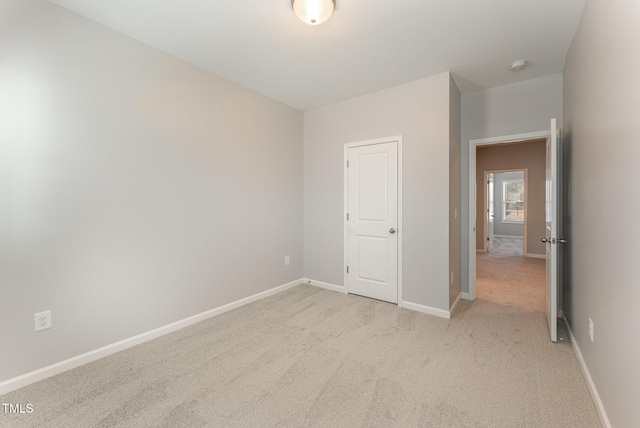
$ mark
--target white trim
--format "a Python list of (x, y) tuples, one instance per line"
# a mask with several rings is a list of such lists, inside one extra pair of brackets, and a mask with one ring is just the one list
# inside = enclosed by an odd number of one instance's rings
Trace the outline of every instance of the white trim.
[(348, 261), (348, 224), (346, 218), (348, 211), (349, 200), (348, 195), (349, 172), (347, 166), (349, 155), (349, 144), (345, 144), (343, 148), (343, 274), (344, 294), (348, 293), (348, 275), (347, 271)]
[(451, 315), (450, 311), (440, 309), (424, 305), (414, 303), (405, 301), (403, 301), (403, 308), (435, 316), (443, 318), (450, 319)]
[(540, 259), (546, 259), (546, 255), (544, 254), (526, 253), (525, 252), (524, 257), (526, 257)]
[(484, 249), (476, 249), (476, 253), (486, 253), (486, 249), (482, 248)]
[(464, 300), (472, 300), (469, 297), (469, 293), (463, 292), (461, 292), (461, 298)]
[(518, 142), (524, 142), (530, 140), (541, 139), (550, 136), (550, 130), (541, 131), (503, 136), (469, 140), (469, 212), (468, 216), (469, 223), (468, 227), (469, 233), (469, 291), (468, 289), (469, 300), (476, 300), (476, 250), (476, 199), (477, 195), (476, 170), (476, 147), (482, 145), (491, 145)]
[(357, 142), (345, 143), (344, 148), (343, 168), (344, 172), (343, 181), (343, 241), (343, 263), (344, 293), (348, 293), (348, 276), (346, 272), (346, 268), (348, 261), (348, 224), (346, 218), (348, 207), (348, 170), (346, 166), (349, 148), (378, 144), (397, 142), (397, 208), (398, 212), (397, 225), (397, 241), (398, 245), (397, 254), (397, 305), (402, 308), (404, 304), (402, 297), (403, 295), (402, 253), (403, 241), (403, 224), (402, 220), (403, 216), (402, 190), (403, 182), (402, 178), (403, 174), (402, 163), (402, 135), (388, 137)]
[(459, 293), (457, 297), (453, 304), (451, 306), (449, 310), (450, 316), (453, 314), (456, 308), (460, 302), (462, 293)]
[(303, 279), (293, 281), (207, 311), (134, 336), (50, 365), (7, 380), (0, 383), (0, 395), (6, 394), (28, 385), (70, 370), (156, 338), (176, 331), (205, 320), (227, 312), (253, 302), (284, 291), (302, 283)]
[(508, 135), (496, 137), (490, 137), (478, 139), (473, 139), (469, 141), (475, 145), (490, 145), (507, 143), (524, 142), (526, 141), (540, 139), (548, 137), (550, 134), (550, 130), (545, 130), (543, 131), (538, 131), (526, 133)]
[(306, 278), (303, 278), (304, 283), (310, 285), (321, 288), (342, 293), (346, 294), (346, 290), (344, 286), (337, 285), (329, 283), (314, 280)]
[(603, 427), (608, 428), (612, 427), (601, 399), (589, 371), (574, 335), (566, 318), (565, 318), (563, 313), (561, 318), (563, 318), (569, 334), (574, 352), (577, 358), (584, 377), (598, 414)]
[[(485, 171), (483, 177), (483, 192), (484, 196), (483, 201), (483, 210), (482, 214), (484, 218), (483, 233), (483, 252), (485, 253), (490, 251), (489, 246), (490, 241), (489, 239), (490, 223), (488, 214), (489, 212), (489, 194), (488, 190), (489, 182), (489, 176), (490, 172)], [(494, 188), (494, 213), (495, 211), (495, 186)]]
[(398, 301), (397, 305), (403, 308), (403, 290), (402, 286), (403, 282), (403, 268), (402, 270), (403, 262), (402, 254), (403, 242), (403, 209), (402, 211), (403, 203), (403, 176), (402, 163), (403, 165), (402, 135), (395, 137), (397, 140), (397, 155), (398, 159), (397, 172), (398, 173), (397, 182), (398, 189), (397, 190), (398, 228), (398, 247), (397, 251), (398, 267)]
[(511, 235), (502, 235), (494, 234), (494, 237), (503, 238), (511, 238), (515, 239), (518, 238), (523, 238), (523, 236)]

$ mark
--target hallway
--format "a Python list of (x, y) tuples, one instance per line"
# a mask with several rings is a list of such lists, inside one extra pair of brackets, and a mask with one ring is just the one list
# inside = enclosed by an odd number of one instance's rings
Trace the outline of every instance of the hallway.
[(477, 298), (496, 303), (532, 311), (545, 312), (545, 276), (546, 268), (544, 259), (539, 259), (523, 257), (522, 244), (522, 238), (516, 238), (494, 237), (494, 248), (488, 253), (477, 253), (476, 265), (477, 293)]

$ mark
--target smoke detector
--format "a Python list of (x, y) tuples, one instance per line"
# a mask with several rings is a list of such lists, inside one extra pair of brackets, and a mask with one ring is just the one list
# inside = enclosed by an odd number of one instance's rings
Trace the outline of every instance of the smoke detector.
[(519, 71), (527, 67), (527, 61), (523, 60), (516, 60), (518, 61), (514, 61), (510, 66), (510, 69), (513, 71)]

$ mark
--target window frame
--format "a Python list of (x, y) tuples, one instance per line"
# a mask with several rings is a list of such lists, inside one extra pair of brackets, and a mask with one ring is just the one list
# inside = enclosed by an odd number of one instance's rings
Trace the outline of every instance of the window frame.
[[(502, 180), (502, 190), (501, 206), (501, 223), (506, 224), (513, 224), (524, 225), (526, 206), (526, 200), (518, 201), (506, 201), (506, 185), (509, 183), (522, 183), (523, 190), (526, 199), (526, 190), (525, 181), (524, 177), (521, 179), (508, 179)], [(523, 214), (522, 215), (522, 220), (508, 220), (506, 212), (507, 211), (506, 206), (507, 202), (511, 203), (516, 202), (516, 203), (521, 202)]]

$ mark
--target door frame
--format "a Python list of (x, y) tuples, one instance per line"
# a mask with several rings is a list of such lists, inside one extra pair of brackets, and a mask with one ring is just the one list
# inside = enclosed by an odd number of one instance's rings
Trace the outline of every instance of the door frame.
[[(521, 172), (523, 173), (525, 201), (523, 228), (523, 257), (527, 257), (527, 232), (528, 206), (528, 168), (521, 168), (519, 169), (488, 170), (484, 171), (484, 180), (486, 183), (488, 174), (497, 174), (504, 173)], [(488, 217), (485, 217), (484, 235), (483, 233), (484, 241), (483, 252), (487, 253)], [(484, 208), (484, 213), (486, 213), (488, 208), (488, 202), (487, 197), (485, 197)], [(496, 191), (494, 188), (494, 196)]]
[(468, 227), (469, 233), (469, 246), (468, 250), (469, 258), (469, 275), (468, 280), (469, 286), (467, 300), (476, 300), (476, 218), (477, 214), (476, 209), (477, 188), (476, 177), (476, 150), (478, 146), (491, 145), (527, 142), (525, 141), (547, 138), (550, 134), (549, 130), (533, 132), (469, 140), (469, 217), (469, 223)]
[[(484, 179), (483, 186), (485, 190), (484, 195), (485, 193), (483, 208), (483, 215), (487, 214), (485, 217), (483, 235), (483, 252), (485, 253), (489, 252), (489, 241), (491, 227), (490, 226), (491, 222), (488, 215), (489, 211), (489, 200), (490, 196), (489, 187), (489, 175), (493, 175), (493, 172), (489, 171), (484, 171), (483, 174)], [(493, 209), (495, 214), (495, 177), (494, 176), (493, 189)], [(494, 220), (494, 230), (495, 228), (495, 218)]]
[(349, 186), (347, 162), (350, 148), (396, 142), (397, 144), (397, 206), (398, 213), (397, 232), (397, 265), (398, 269), (397, 278), (397, 305), (403, 308), (402, 291), (402, 236), (403, 238), (402, 212), (402, 135), (348, 143), (344, 143), (343, 168), (344, 175), (343, 180), (344, 189), (343, 194), (343, 273), (344, 293), (348, 294), (349, 284), (346, 269), (348, 265), (348, 225), (347, 218), (349, 198)]

